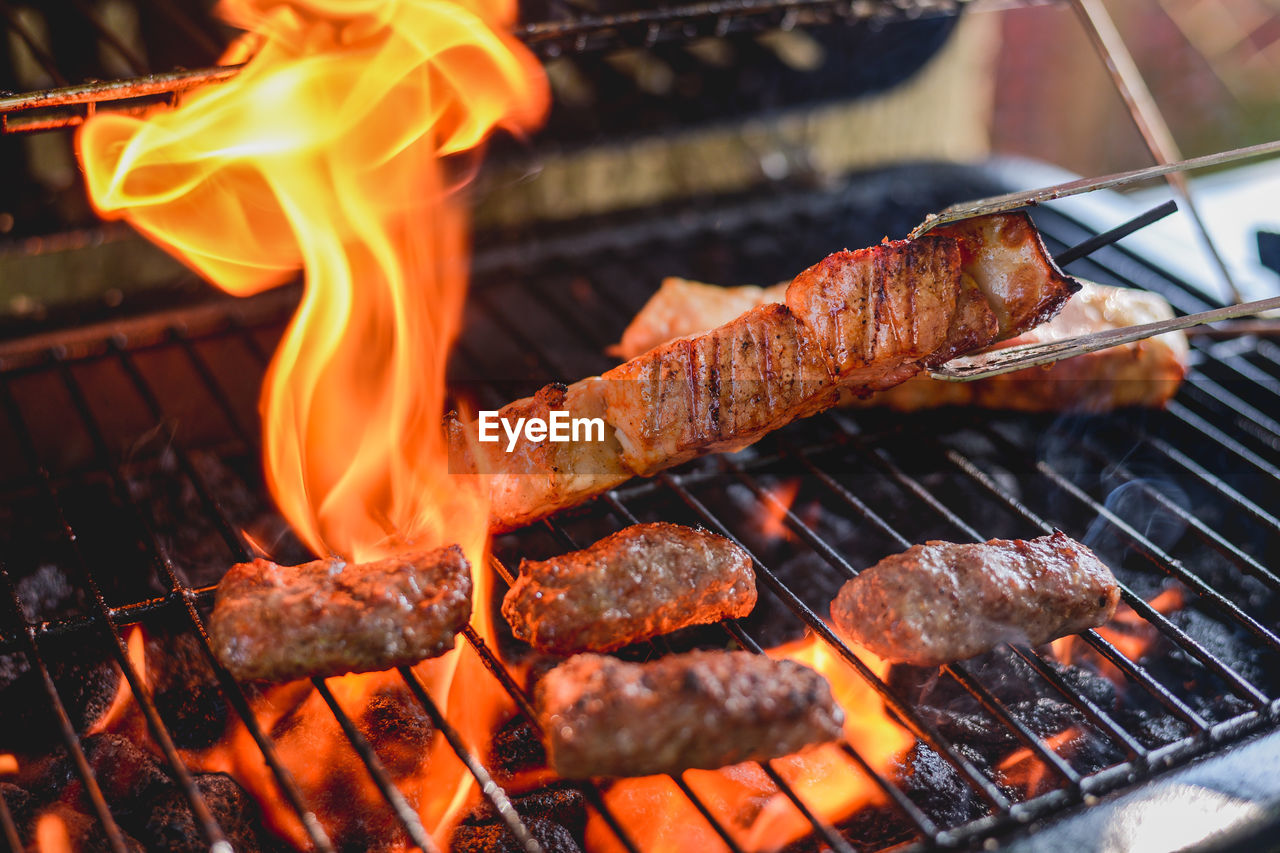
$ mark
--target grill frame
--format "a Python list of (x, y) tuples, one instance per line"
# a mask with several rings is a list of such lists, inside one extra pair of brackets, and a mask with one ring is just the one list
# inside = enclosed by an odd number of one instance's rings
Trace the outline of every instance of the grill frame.
[[(328, 838), (250, 711), (246, 695), (214, 659), (196, 605), (208, 602), (213, 588), (185, 586), (145, 507), (138, 502), (71, 367), (99, 359), (118, 363), (156, 423), (168, 420), (164, 404), (136, 363), (138, 354), (168, 348), (201, 378), (238, 443), (251, 453), (257, 442), (196, 345), (215, 336), (238, 341), (262, 367), (269, 358), (258, 334), (280, 326), (293, 296), (286, 292), (255, 301), (246, 308), (232, 302), (191, 315), (139, 323), (130, 333), (81, 333), (72, 347), (48, 339), (35, 348), (16, 346), (0, 360), (0, 405), (21, 438), (33, 465), (40, 458), (11, 385), (20, 376), (46, 374), (61, 382), (94, 443), (93, 473), (108, 475), (116, 500), (135, 522), (140, 546), (152, 568), (169, 586), (165, 595), (120, 606), (109, 605), (79, 547), (59, 494), (61, 478), (40, 465), (30, 472), (31, 482), (45, 493), (93, 599), (88, 618), (29, 624), (7, 570), (0, 568), (13, 635), (0, 644), (0, 653), (23, 650), (40, 672), (65, 743), (110, 841), (120, 850), (123, 844), (38, 647), (43, 638), (71, 634), (104, 635), (145, 716), (146, 722), (212, 846), (225, 841), (183, 766), (156, 707), (128, 655), (121, 629), (159, 612), (174, 612), (197, 634), (224, 695), (250, 730), (283, 795), (318, 849), (331, 849)], [(1089, 646), (1123, 670), (1144, 693), (1186, 724), (1186, 737), (1149, 749), (1088, 697), (1063, 683), (1039, 651), (1017, 648), (1012, 651), (1095, 728), (1122, 745), (1126, 761), (1084, 776), (1063, 760), (963, 664), (946, 668), (955, 680), (1065, 784), (1027, 800), (1014, 803), (995, 781), (869, 671), (772, 569), (753, 553), (758, 579), (802, 622), (855, 668), (898, 713), (915, 735), (945, 759), (990, 807), (990, 814), (956, 827), (942, 828), (847, 743), (844, 751), (885, 795), (925, 845), (974, 846), (1118, 788), (1152, 779), (1159, 772), (1268, 728), (1280, 721), (1280, 700), (1262, 691), (1126, 588), (1123, 599), (1170, 641), (1224, 679), (1253, 709), (1215, 723), (1196, 712), (1146, 669), (1092, 630), (1084, 635)], [(792, 209), (827, 216), (839, 208), (839, 196), (810, 193), (722, 208), (707, 208), (676, 223), (646, 211), (627, 227), (613, 223), (582, 234), (478, 253), (476, 301), (534, 360), (547, 379), (559, 378), (555, 354), (495, 305), (483, 280), (517, 263), (553, 264), (560, 255), (665, 242), (677, 233), (768, 222)], [(1194, 374), (1166, 416), (1213, 440), (1271, 479), (1280, 479), (1280, 469), (1228, 432), (1265, 433), (1280, 442), (1280, 432), (1267, 429), (1269, 418), (1209, 377)], [(710, 467), (664, 473), (650, 481), (632, 481), (594, 502), (621, 525), (636, 520), (635, 502), (658, 492), (678, 502), (715, 531), (735, 535), (693, 492), (701, 484), (718, 479), (743, 483), (761, 503), (774, 499), (757, 477), (775, 459), (767, 455), (745, 461), (725, 457)], [(862, 432), (855, 419), (840, 412), (823, 415), (835, 428), (831, 444), (897, 484), (918, 504), (965, 539), (986, 538), (878, 447), (879, 436)], [(476, 757), (469, 754), (417, 677), (404, 668), (401, 676), (473, 774), (496, 812), (529, 850), (537, 849), (503, 791)], [(1144, 425), (1116, 424), (1278, 535), (1280, 520)], [(411, 839), (430, 851), (429, 841), (373, 751), (321, 679), (313, 683)], [(820, 467), (814, 458), (830, 448), (791, 444), (783, 438), (776, 453), (816, 476), (851, 513), (906, 548), (912, 540)], [(1104, 518), (1172, 577), (1187, 581), (1187, 570), (1044, 460), (1023, 460), (1041, 477)], [(1054, 527), (963, 452), (937, 443), (949, 465), (1024, 521), (1029, 533), (1048, 532)], [(181, 442), (172, 445), (183, 478), (192, 485), (234, 560), (251, 558), (249, 547)], [(462, 636), (526, 716), (532, 705), (498, 655), (469, 627)], [(1274, 592), (1280, 583), (1273, 571), (1203, 522), (1196, 529), (1242, 570), (1256, 575)], [(782, 516), (789, 529), (833, 566), (852, 573), (842, 555), (789, 509)], [(1163, 274), (1179, 310), (1197, 310), (1211, 303), (1198, 289)], [(1152, 265), (1118, 245), (1105, 250), (1113, 277), (1124, 277), (1115, 267), (1158, 274)], [(630, 850), (640, 850), (606, 808), (599, 788), (585, 784), (582, 791)], [(1250, 380), (1249, 372), (1215, 355), (1221, 345), (1197, 340), (1194, 347), (1201, 364), (1215, 364)], [(683, 780), (676, 782), (733, 851), (732, 836)], [(757, 653), (762, 646), (740, 623), (724, 623), (725, 638)], [(1057, 238), (1073, 241), (1091, 229), (1053, 213)], [(1026, 454), (979, 414), (972, 419), (1013, 457)], [(580, 545), (559, 519), (542, 526), (566, 551)], [(838, 850), (847, 849), (832, 828), (809, 813), (814, 832)], [(1235, 422), (1212, 423), (1188, 405), (1238, 412)], [(624, 323), (632, 309), (607, 291), (601, 294)], [(0, 822), (6, 835), (16, 837), (16, 827), (0, 795)], [(513, 575), (495, 555), (491, 568), (509, 583)], [(1280, 371), (1280, 347), (1261, 356)], [(1218, 601), (1228, 619), (1239, 620), (1238, 607)], [(806, 813), (802, 799), (783, 784), (781, 791)], [(578, 324), (595, 347), (601, 331)], [(489, 389), (497, 403), (506, 392)], [(764, 772), (782, 779), (767, 762)], [(655, 652), (669, 648), (659, 639)]]

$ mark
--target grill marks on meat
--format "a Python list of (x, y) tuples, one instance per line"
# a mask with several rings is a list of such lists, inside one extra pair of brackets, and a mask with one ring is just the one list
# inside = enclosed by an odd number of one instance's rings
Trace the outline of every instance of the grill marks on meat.
[(630, 526), (585, 549), (541, 562), (521, 561), (520, 576), (504, 598), (502, 612), (516, 637), (544, 651), (565, 654), (583, 651), (608, 651), (692, 625), (745, 616), (753, 609), (757, 596), (751, 559), (742, 548), (722, 536), (674, 524), (656, 523)]
[[(833, 255), (797, 276), (785, 289), (785, 304), (763, 304), (711, 330), (666, 342), (601, 375), (566, 387), (550, 386), (534, 398), (509, 404), (513, 412), (539, 407), (542, 397), (561, 393), (571, 411), (600, 413), (607, 430), (604, 442), (530, 443), (514, 454), (474, 451), (475, 424), (449, 424), (453, 471), (489, 475), (494, 496), (491, 525), (496, 530), (511, 529), (540, 519), (637, 475), (647, 476), (702, 454), (744, 448), (768, 432), (833, 405), (841, 394), (859, 396), (901, 383), (928, 366), (991, 344), (996, 338), (1016, 334), (1054, 314), (1078, 286), (1056, 269), (1026, 214), (1001, 214), (961, 224), (948, 232)], [(652, 312), (654, 328), (671, 328), (669, 312)], [(729, 302), (761, 298), (772, 290), (735, 295)]]
[(821, 675), (799, 664), (745, 652), (703, 651), (670, 656), (649, 663), (631, 663), (596, 654), (577, 655), (547, 674), (538, 684), (536, 698), (550, 762), (560, 777), (673, 775), (691, 768), (711, 769), (748, 760), (764, 760), (795, 752), (809, 745), (839, 739), (844, 716)]
[(1111, 572), (1088, 548), (1060, 532), (1031, 540), (991, 540), (983, 544), (959, 544), (931, 541), (886, 558), (845, 584), (832, 605), (832, 618), (838, 633), (889, 661), (932, 667), (968, 658), (1010, 641), (1035, 645), (1106, 623), (1113, 616), (1121, 592)]
[(786, 304), (820, 344), (839, 384), (870, 389), (895, 384), (901, 368), (936, 351), (945, 342), (959, 295), (960, 251), (955, 240), (930, 236), (911, 241), (897, 241), (855, 251), (839, 251), (798, 275), (786, 291)]
[(649, 475), (705, 453), (739, 449), (797, 418), (813, 414), (834, 404), (836, 395), (827, 361), (804, 325), (783, 304), (764, 305), (700, 336), (669, 342), (602, 375), (607, 420), (616, 430), (624, 464), (638, 475)]
[(441, 655), (454, 647), (456, 633), (466, 625), (471, 613), (472, 586), (469, 563), (457, 545), (428, 552), (408, 553), (374, 562), (353, 565), (331, 558), (288, 567), (262, 559), (233, 566), (219, 584), (209, 627), (213, 648), (220, 662), (239, 680), (289, 680), (313, 675), (328, 676), (354, 672), (379, 671)]

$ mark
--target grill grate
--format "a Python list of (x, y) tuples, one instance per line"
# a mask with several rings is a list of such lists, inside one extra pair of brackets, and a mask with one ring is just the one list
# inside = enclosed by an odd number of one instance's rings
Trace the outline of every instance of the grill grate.
[[(882, 794), (901, 831), (884, 842), (974, 845), (1275, 725), (1280, 714), (1277, 573), (1268, 562), (1280, 535), (1275, 499), (1280, 429), (1272, 415), (1280, 389), (1280, 348), (1198, 340), (1196, 370), (1166, 412), (1052, 419), (953, 410), (912, 417), (870, 411), (836, 411), (789, 427), (740, 455), (699, 460), (650, 480), (630, 482), (584, 507), (495, 542), (494, 575), (510, 584), (515, 559), (567, 551), (629, 523), (657, 518), (700, 524), (738, 540), (751, 552), (763, 591), (757, 615), (653, 643), (648, 655), (696, 644), (733, 644), (754, 652), (808, 629), (865, 681), (918, 741), (946, 764), (974, 804), (959, 818), (843, 743), (843, 753)], [(260, 374), (289, 302), (273, 295), (274, 309), (243, 313), (235, 306), (149, 334), (101, 337), (9, 356), (0, 378), (1, 429), (16, 439), (17, 456), (0, 463), (1, 510), (31, 512), (32, 528), (9, 525), (1, 654), (23, 653), (36, 671), (62, 741), (113, 850), (125, 845), (50, 669), (49, 643), (69, 635), (106, 648), (127, 679), (157, 745), (211, 846), (226, 842), (126, 646), (121, 629), (161, 615), (179, 620), (217, 675), (217, 687), (248, 730), (285, 801), (317, 850), (336, 846), (241, 689), (214, 660), (202, 622), (220, 566), (250, 557), (243, 517), (206, 461), (237, 472), (239, 487), (263, 500), (252, 413)], [(578, 378), (609, 366), (601, 352), (666, 273), (725, 281), (771, 281), (834, 246), (870, 244), (878, 233), (899, 233), (946, 200), (995, 190), (967, 171), (914, 167), (867, 176), (837, 191), (729, 200), (697, 211), (668, 209), (479, 251), (473, 296), (455, 370), (458, 385), (494, 407), (549, 380)], [(1002, 680), (980, 661), (946, 667), (940, 680), (975, 705), (993, 730), (1043, 765), (1052, 790), (1026, 797), (1007, 786), (996, 768), (899, 684), (879, 678), (833, 634), (820, 613), (840, 583), (879, 557), (925, 539), (1039, 535), (1057, 527), (1095, 545), (1123, 583), (1123, 600), (1169, 651), (1157, 661), (1132, 654), (1096, 630), (1083, 634), (1083, 645), (1123, 674), (1124, 686), (1110, 704), (1082, 689), (1042, 650), (1014, 647), (998, 652), (999, 664), (1069, 708), (1102, 758), (1085, 760), (1055, 746)], [(1209, 307), (1205, 294), (1116, 245), (1072, 267), (1094, 280), (1160, 290), (1182, 311)], [(412, 670), (402, 679), (479, 784), (490, 806), (527, 850), (538, 848), (508, 798)], [(322, 679), (312, 682), (409, 839), (430, 851), (431, 840), (370, 744)], [(79, 615), (34, 613), (16, 590), (50, 541), (89, 598)], [(206, 563), (189, 555), (141, 483), (157, 458), (169, 461), (158, 476), (190, 492), (186, 523), (205, 526), (222, 545)], [(532, 719), (530, 700), (495, 650), (469, 628), (462, 636), (522, 713)], [(827, 845), (842, 852), (856, 846), (816, 815), (768, 761), (762, 768)], [(1089, 230), (1056, 212), (1036, 213), (1053, 250), (1080, 240)], [(674, 782), (731, 851), (740, 850), (732, 831), (685, 779)], [(626, 849), (640, 851), (595, 786), (582, 792)], [(1147, 601), (1166, 586), (1182, 591), (1188, 606), (1165, 616)], [(752, 520), (767, 509), (780, 518), (788, 538), (762, 541)], [(784, 505), (775, 489), (799, 474), (797, 503)], [(8, 838), (18, 837), (13, 815), (0, 795), (0, 821)], [(1182, 530), (1138, 526), (1153, 515)], [(164, 441), (139, 441), (159, 423)], [(1138, 513), (1115, 496), (1145, 499)]]

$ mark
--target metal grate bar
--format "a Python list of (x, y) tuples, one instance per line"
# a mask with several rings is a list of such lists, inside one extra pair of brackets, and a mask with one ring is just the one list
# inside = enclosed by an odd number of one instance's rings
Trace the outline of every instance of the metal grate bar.
[[(928, 817), (896, 786), (892, 784), (870, 765), (847, 740), (842, 740), (841, 749), (860, 766), (863, 771), (906, 815), (923, 837), (931, 838), (937, 835), (938, 829)], [(745, 649), (758, 653), (764, 652), (763, 648), (741, 628), (739, 620), (724, 620), (720, 623), (729, 635)], [(641, 521), (623, 502), (615, 489), (600, 496), (613, 512), (629, 524), (636, 524)]]
[(1134, 483), (1143, 493), (1157, 502), (1163, 510), (1177, 517), (1180, 521), (1196, 531), (1204, 541), (1246, 573), (1254, 577), (1275, 591), (1280, 591), (1280, 577), (1202, 521), (1130, 469), (1121, 461), (1114, 460), (1098, 447), (1088, 436), (1084, 436), (1081, 445), (1092, 458), (1108, 466), (1108, 470), (1128, 483)]
[[(176, 782), (186, 798), (205, 838), (214, 846), (226, 845), (226, 839), (180, 758), (148, 690), (129, 657), (127, 646), (113, 620), (101, 588), (82, 552), (77, 536), (67, 517), (59, 494), (50, 481), (44, 468), (40, 463), (35, 444), (7, 383), (3, 386), (5, 407), (26, 457), (44, 484), (45, 495), (53, 508), (66, 545), (93, 600), (100, 624), (105, 626), (110, 637), (117, 664), (145, 718), (148, 730), (174, 772)], [(84, 402), (64, 363), (59, 363), (60, 373), (72, 391), (73, 402), (78, 409)]]
[[(127, 853), (127, 848), (120, 830), (111, 815), (101, 790), (84, 754), (83, 746), (72, 724), (36, 642), (34, 630), (26, 618), (13, 581), (6, 568), (0, 562), (0, 575), (3, 579), (14, 624), (23, 638), (23, 648), (28, 665), (36, 668), (40, 675), (42, 687), (48, 698), (76, 772), (84, 786), (94, 812), (105, 832), (108, 844), (115, 853)], [(19, 844), (14, 850), (22, 849)]]
[[(1237, 695), (1259, 705), (1265, 705), (1269, 700), (1262, 692), (1157, 611), (1121, 581), (1117, 580), (1124, 601), (1167, 636), (1225, 681)], [(1110, 523), (1143, 548), (1146, 556), (1163, 569), (1167, 567), (1153, 553), (1154, 544), (1142, 537), (1102, 505), (1098, 503), (1042, 460), (1031, 460), (1039, 473), (1073, 498), (1088, 507)], [(987, 434), (1012, 452), (1020, 455), (1024, 452), (995, 430), (984, 430)], [(1242, 626), (1248, 628), (1247, 622), (1241, 621)]]
[(338, 702), (322, 678), (314, 677), (311, 682), (330, 709), (346, 737), (361, 759), (383, 798), (391, 805), (411, 841), (427, 853), (438, 853), (438, 848), (427, 833), (418, 814), (410, 805), (391, 779), (369, 742), (361, 733)]
[(87, 21), (98, 37), (120, 57), (129, 67), (133, 74), (141, 75), (149, 72), (148, 64), (133, 48), (126, 44), (109, 28), (104, 24), (95, 11), (86, 0), (71, 0), (81, 16)]
[[(960, 663), (954, 663), (942, 668), (954, 679), (961, 684), (984, 709), (1014, 733), (1017, 738), (1058, 775), (1072, 785), (1078, 785), (1080, 777), (1074, 770), (1023, 724)], [(860, 573), (855, 569), (808, 525), (763, 488), (735, 462), (726, 459), (724, 465), (736, 475), (740, 481), (750, 489), (762, 503), (768, 503), (785, 511), (785, 519), (789, 526), (830, 565), (852, 579)], [(1076, 698), (1072, 690), (1063, 695), (1071, 702)], [(896, 530), (893, 538), (906, 541)]]
[(510, 833), (527, 853), (543, 853), (542, 845), (531, 834), (504, 791), (492, 778), (488, 771), (469, 749), (457, 731), (449, 724), (425, 689), (417, 675), (410, 667), (402, 666), (397, 669), (404, 680), (428, 714), (437, 730), (443, 734), (454, 752), (467, 768), (477, 782), (483, 795), (489, 802)]
[(7, 19), (10, 30), (21, 40), (33, 57), (44, 69), (54, 83), (59, 86), (67, 86), (67, 81), (62, 75), (54, 58), (35, 36), (18, 15), (17, 11), (4, 0), (0, 0), (0, 14)]
[(3, 838), (7, 845), (9, 850), (16, 851), (23, 849), (13, 816), (3, 792), (0, 792), (0, 827), (3, 831)]
[[(1081, 780), (1077, 772), (1014, 716), (984, 687), (977, 681), (963, 664), (956, 663), (943, 668), (957, 681), (990, 713), (1007, 727), (1049, 767), (1072, 785), (1078, 785)], [(807, 524), (779, 502), (776, 497), (766, 491), (737, 464), (727, 460), (727, 465), (762, 502), (768, 501), (776, 507), (785, 509), (786, 523), (808, 544), (821, 554), (828, 563), (851, 578), (860, 573), (836, 552)], [(1079, 707), (1081, 700), (1088, 701), (1076, 691), (1070, 690), (1061, 679), (1045, 679), (1071, 703)], [(893, 530), (894, 538), (904, 542), (905, 538)], [(1126, 737), (1124, 743), (1133, 742)]]
[[(391, 782), (381, 762), (340, 705), (330, 701), (332, 695), (321, 679), (312, 679), (353, 749), (364, 765), (374, 784), (387, 800), (407, 834), (419, 846), (429, 850), (419, 839), (428, 840), (420, 820)], [(181, 467), (194, 488), (211, 511), (226, 539), (229, 530), (228, 544), (234, 558), (241, 561), (252, 559), (253, 554), (236, 530), (181, 446), (176, 441), (172, 447)], [(119, 357), (126, 362), (126, 369), (134, 385), (159, 423), (164, 421), (165, 415), (150, 386), (123, 350), (117, 350)], [(216, 395), (218, 391), (216, 382), (211, 384), (209, 390)], [(358, 738), (350, 737), (353, 731)], [(234, 425), (234, 419), (229, 418), (229, 422)], [(207, 378), (213, 380), (211, 372)]]
[[(1141, 686), (1173, 715), (1197, 732), (1208, 731), (1210, 723), (1188, 706), (1153, 677), (1142, 667), (1124, 655), (1095, 631), (1091, 629), (1080, 635), (1097, 651)], [(948, 449), (945, 453), (954, 466), (1010, 509), (1046, 534), (1052, 533), (1055, 528), (1003, 489), (991, 478), (971, 461), (953, 449)]]
[[(101, 429), (88, 406), (78, 385), (68, 373), (66, 384), (77, 403), (78, 411), (113, 482), (118, 501), (129, 510), (142, 533), (140, 541), (169, 585), (172, 598), (182, 602), (189, 622), (200, 639), (203, 652), (218, 680), (223, 694), (232, 705), (257, 745), (277, 784), (318, 851), (332, 851), (333, 847), (325, 831), (304, 801), (296, 782), (280, 760), (271, 741), (261, 729), (240, 686), (218, 661), (199, 615), (195, 608), (193, 591), (178, 578), (166, 550), (155, 535), (145, 512), (130, 495), (125, 477), (118, 466), (111, 463), (109, 450)], [(135, 383), (143, 383), (137, 388), (147, 401), (149, 390), (140, 374), (131, 373)], [(152, 413), (159, 423), (163, 419), (163, 413), (153, 408)]]
[[(813, 813), (804, 803), (795, 790), (774, 769), (771, 761), (756, 762), (785, 797), (810, 824), (815, 832), (825, 840), (833, 849), (842, 853), (854, 853), (844, 839), (837, 835), (832, 827)], [(735, 619), (726, 619), (719, 623), (728, 636), (742, 648), (755, 654), (763, 654), (763, 648), (747, 635)], [(580, 550), (581, 545), (559, 524), (548, 518), (546, 525), (558, 539), (566, 543), (571, 550)], [(640, 520), (619, 501), (611, 495), (606, 495), (606, 502), (627, 524), (636, 524)], [(672, 651), (664, 636), (652, 639), (651, 644), (664, 654), (668, 654)]]
[[(1011, 804), (1001, 791), (954, 748), (933, 726), (922, 719), (905, 703), (901, 702), (877, 676), (837, 637), (820, 617), (791, 591), (769, 568), (759, 561), (751, 551), (743, 546), (752, 557), (758, 577), (817, 635), (855, 668), (889, 706), (905, 720), (913, 734), (940, 754), (947, 757), (953, 765), (988, 802), (1000, 812), (1006, 812)], [(671, 474), (664, 472), (657, 476), (692, 510), (706, 523), (728, 538), (742, 545), (732, 532)]]

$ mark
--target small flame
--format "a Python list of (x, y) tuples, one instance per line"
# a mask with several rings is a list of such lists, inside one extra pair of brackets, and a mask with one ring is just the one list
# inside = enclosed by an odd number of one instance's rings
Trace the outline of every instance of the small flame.
[(255, 557), (259, 557), (265, 559), (270, 559), (271, 556), (267, 548), (245, 528), (241, 528), (240, 533), (242, 538), (249, 547)]
[(0, 775), (7, 775), (19, 773), (19, 764), (17, 759), (14, 755), (6, 753), (0, 755)]
[(74, 849), (67, 827), (61, 816), (53, 812), (46, 812), (38, 818), (34, 834), (35, 848), (40, 853), (73, 853)]
[[(107, 709), (89, 729), (90, 735), (117, 729), (134, 706), (132, 690), (127, 679), (122, 675), (118, 684), (116, 693)], [(128, 661), (144, 685), (147, 683), (147, 673), (145, 647), (145, 636), (140, 625), (135, 625), (129, 627), (125, 637)]]
[(770, 540), (789, 538), (793, 535), (786, 523), (787, 514), (793, 506), (799, 491), (800, 479), (790, 479), (768, 490), (769, 499), (760, 501), (759, 529), (762, 535)]
[[(1109, 623), (1095, 629), (1098, 634), (1131, 661), (1140, 662), (1159, 637), (1159, 631), (1129, 606), (1122, 603)], [(1089, 664), (1120, 688), (1129, 682), (1116, 666), (1099, 655), (1076, 635), (1071, 635), (1051, 642), (1052, 653), (1060, 662), (1070, 664)], [(1156, 612), (1167, 615), (1181, 609), (1185, 603), (1183, 591), (1177, 587), (1171, 587), (1154, 596), (1148, 603)]]
[[(775, 851), (812, 833), (812, 826), (756, 763), (746, 763), (713, 771), (686, 771), (684, 780), (745, 851)], [(812, 636), (768, 651), (772, 658), (795, 660), (826, 676), (837, 702), (846, 710), (845, 739), (873, 768), (886, 772), (915, 739), (888, 715), (877, 693), (830, 647)], [(615, 781), (605, 798), (640, 849), (675, 853), (688, 850), (723, 851), (727, 846), (668, 777), (648, 777)], [(883, 793), (838, 744), (828, 744), (772, 761), (772, 766), (808, 807), (829, 822), (837, 822), (866, 805), (881, 802)], [(621, 849), (618, 842), (601, 818), (593, 815), (588, 828), (588, 847), (601, 850)], [(871, 670), (883, 678), (889, 664), (860, 649), (857, 654)]]
[[(1026, 799), (1032, 797), (1051, 787), (1052, 777), (1048, 768), (1033, 752), (1029, 747), (1023, 747), (1012, 753), (996, 766), (1006, 786), (1022, 791)], [(1070, 727), (1045, 739), (1044, 744), (1050, 751), (1061, 755), (1081, 733), (1077, 728)]]

